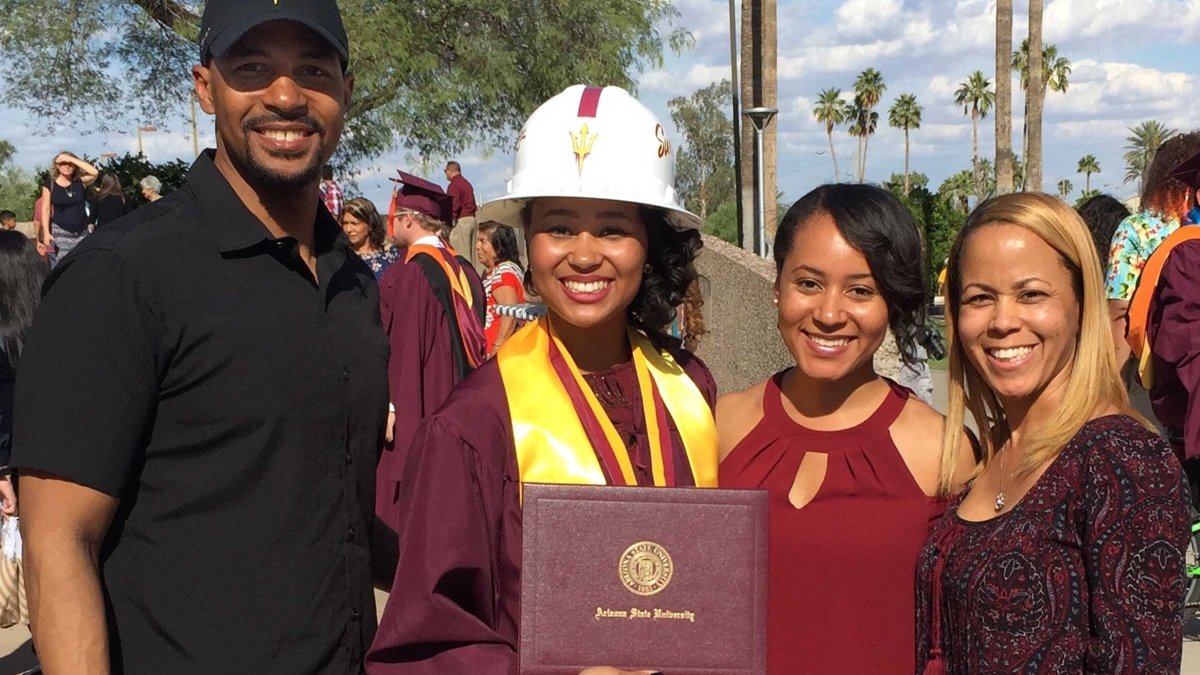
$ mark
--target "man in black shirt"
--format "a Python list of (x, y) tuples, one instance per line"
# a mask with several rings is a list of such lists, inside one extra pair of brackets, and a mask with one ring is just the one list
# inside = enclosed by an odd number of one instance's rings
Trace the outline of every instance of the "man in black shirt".
[(374, 470), (386, 418), (388, 342), (379, 325), (378, 293), (371, 270), (353, 254), (338, 225), (318, 203), (318, 172), (336, 148), (352, 89), (346, 38), (334, 0), (208, 0), (201, 26), (201, 64), (193, 72), (201, 108), (216, 117), (217, 149), (199, 157), (182, 188), (88, 238), (51, 276), (29, 337), (18, 377), (14, 465), (19, 469), (25, 557), (34, 639), (47, 675), (88, 673), (223, 674), (358, 674), (375, 629), (370, 560)]

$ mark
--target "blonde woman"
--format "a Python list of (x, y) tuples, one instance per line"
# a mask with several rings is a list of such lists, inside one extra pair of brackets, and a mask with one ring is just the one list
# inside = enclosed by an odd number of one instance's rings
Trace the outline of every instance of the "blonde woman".
[[(1100, 262), (1087, 228), (1077, 214), (1061, 201), (1041, 193), (1002, 195), (975, 210), (952, 248), (947, 281), (947, 313), (950, 360), (949, 429), (958, 429), (968, 408), (981, 430), (982, 461), (970, 486), (952, 504), (927, 541), (918, 569), (918, 665), (927, 673), (1053, 673), (1057, 675), (1179, 672), (1181, 656), (1184, 551), (1189, 529), (1187, 490), (1179, 463), (1165, 443), (1131, 410), (1117, 367), (1101, 281)], [(946, 465), (970, 450), (957, 433), (945, 433)]]
[(52, 164), (50, 176), (41, 188), (41, 213), (38, 222), (49, 225), (38, 232), (38, 242), (47, 248), (51, 267), (56, 266), (58, 261), (69, 253), (89, 232), (85, 188), (96, 180), (99, 171), (92, 165), (69, 152), (62, 152), (55, 157)]

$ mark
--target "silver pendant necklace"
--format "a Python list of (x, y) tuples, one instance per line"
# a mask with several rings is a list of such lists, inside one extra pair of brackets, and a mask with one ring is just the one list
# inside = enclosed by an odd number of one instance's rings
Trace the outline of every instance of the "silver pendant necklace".
[(1002, 511), (1006, 503), (1006, 474), (1004, 470), (1004, 450), (1008, 447), (1007, 444), (1001, 450), (999, 454), (1000, 468), (1000, 490), (996, 497), (994, 508), (995, 513)]

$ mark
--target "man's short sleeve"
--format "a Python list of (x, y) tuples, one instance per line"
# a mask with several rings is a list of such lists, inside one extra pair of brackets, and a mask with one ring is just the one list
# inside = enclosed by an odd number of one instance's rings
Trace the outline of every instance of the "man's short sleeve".
[(84, 250), (64, 261), (48, 280), (18, 367), (14, 416), (13, 467), (43, 471), (116, 497), (120, 497), (132, 467), (144, 449), (157, 401), (159, 340), (156, 322), (133, 269), (111, 250)]

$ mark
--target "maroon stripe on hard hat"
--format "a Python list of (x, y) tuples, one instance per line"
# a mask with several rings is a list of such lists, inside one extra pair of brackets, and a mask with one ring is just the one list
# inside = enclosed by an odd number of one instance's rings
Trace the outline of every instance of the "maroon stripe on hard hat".
[(586, 117), (595, 118), (597, 114), (598, 105), (603, 88), (598, 87), (586, 87), (581, 98), (578, 113), (578, 117)]

